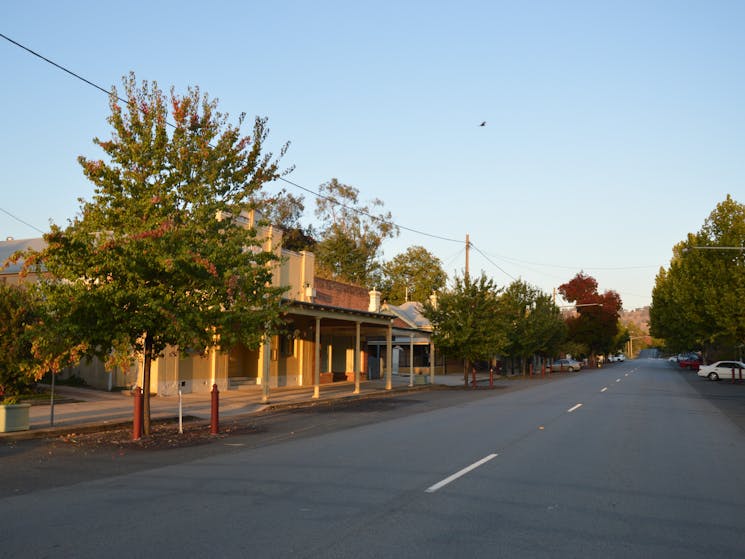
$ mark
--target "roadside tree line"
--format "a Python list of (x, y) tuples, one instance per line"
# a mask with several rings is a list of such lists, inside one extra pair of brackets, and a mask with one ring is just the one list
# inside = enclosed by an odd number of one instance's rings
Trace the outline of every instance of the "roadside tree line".
[(745, 206), (728, 195), (710, 214), (698, 232), (692, 233), (673, 247), (673, 255), (668, 268), (661, 268), (656, 278), (650, 311), (650, 329), (653, 336), (664, 339), (668, 350), (675, 353), (695, 350), (702, 351), (707, 359), (726, 358), (742, 355), (745, 342)]
[(570, 312), (563, 312), (555, 303), (552, 296), (520, 279), (502, 288), (483, 273), (478, 278), (456, 277), (451, 287), (440, 292), (436, 299), (425, 302), (424, 312), (433, 325), (435, 346), (447, 354), (464, 360), (464, 374), (477, 362), (493, 362), (498, 359), (512, 370), (524, 373), (535, 359), (550, 360), (559, 354), (570, 354), (578, 358), (586, 357), (593, 361), (596, 357), (617, 351), (628, 340), (628, 333), (619, 326), (620, 298), (615, 291), (597, 292), (597, 280), (581, 272), (559, 287), (559, 291), (567, 301), (574, 303)]

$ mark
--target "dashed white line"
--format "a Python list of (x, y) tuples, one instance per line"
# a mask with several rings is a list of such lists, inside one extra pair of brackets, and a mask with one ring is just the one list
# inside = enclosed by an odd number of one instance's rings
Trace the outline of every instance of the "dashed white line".
[(617, 383), (621, 382), (621, 379), (619, 378), (617, 379), (616, 380)]
[(454, 474), (431, 486), (424, 491), (427, 493), (433, 493), (450, 483), (498, 456), (498, 454), (493, 453), (459, 471)]
[(581, 403), (579, 403), (567, 410), (568, 413), (572, 413), (574, 411), (578, 409), (584, 405)]
[(604, 392), (608, 390), (608, 389), (609, 388), (605, 387), (601, 389), (601, 392)]

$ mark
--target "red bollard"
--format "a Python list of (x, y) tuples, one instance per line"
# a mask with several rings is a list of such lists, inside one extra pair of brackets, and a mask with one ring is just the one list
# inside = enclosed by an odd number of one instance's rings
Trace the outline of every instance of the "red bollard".
[(494, 388), (494, 383), (493, 385), (494, 377), (494, 371), (493, 367), (490, 367), (489, 374), (489, 385), (490, 389)]
[(472, 369), (472, 386), (475, 390), (477, 388), (476, 371), (475, 367), (473, 368)]
[(217, 385), (213, 383), (213, 387), (211, 393), (212, 396), (211, 401), (211, 434), (215, 435), (219, 433), (219, 391)]
[(134, 392), (134, 406), (133, 429), (133, 435), (132, 440), (138, 440), (141, 438), (143, 430), (143, 393), (141, 387), (135, 387)]
[(544, 377), (545, 377), (546, 373), (546, 366), (544, 361), (541, 366), (541, 376)]

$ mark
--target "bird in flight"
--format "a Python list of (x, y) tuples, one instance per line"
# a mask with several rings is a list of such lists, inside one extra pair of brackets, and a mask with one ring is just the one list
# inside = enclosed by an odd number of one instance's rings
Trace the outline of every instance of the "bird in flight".
[(486, 121), (482, 121), (480, 125), (478, 126), (482, 127), (485, 127), (486, 125)]

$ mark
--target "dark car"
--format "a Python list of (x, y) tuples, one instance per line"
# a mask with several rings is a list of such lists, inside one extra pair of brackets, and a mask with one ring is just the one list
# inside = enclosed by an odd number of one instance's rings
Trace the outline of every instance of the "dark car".
[(699, 354), (691, 353), (678, 357), (678, 363), (681, 368), (686, 368), (691, 370), (698, 371), (701, 364), (702, 364), (702, 360)]

